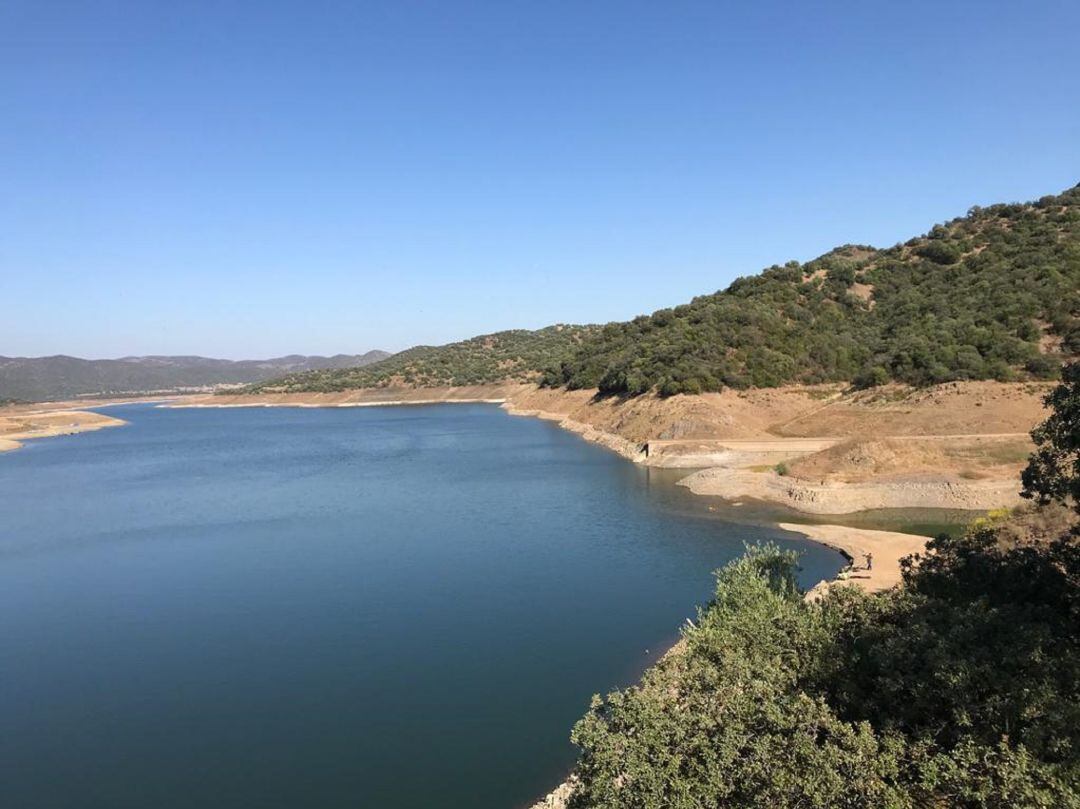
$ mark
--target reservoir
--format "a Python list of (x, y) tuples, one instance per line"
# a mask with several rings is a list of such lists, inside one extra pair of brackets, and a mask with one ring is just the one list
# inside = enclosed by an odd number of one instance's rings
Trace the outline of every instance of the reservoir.
[(0, 457), (0, 806), (27, 809), (221, 808), (517, 809), (555, 786), (576, 757), (568, 734), (594, 694), (631, 683), (712, 593), (712, 571), (742, 552), (744, 543), (769, 540), (800, 551), (804, 587), (835, 574), (844, 560), (835, 552), (770, 527), (729, 523), (685, 504), (692, 495), (658, 476), (547, 422), (509, 416), (495, 406), (463, 404), (341, 409), (167, 409), (143, 404), (107, 408), (128, 426), (34, 442)]

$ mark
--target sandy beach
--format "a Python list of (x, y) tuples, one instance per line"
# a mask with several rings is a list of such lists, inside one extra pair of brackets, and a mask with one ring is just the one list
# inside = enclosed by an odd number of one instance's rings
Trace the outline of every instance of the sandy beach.
[(22, 446), (23, 441), (92, 431), (108, 427), (120, 426), (126, 424), (124, 420), (93, 412), (68, 409), (14, 409), (0, 408), (0, 452), (15, 450)]
[[(814, 592), (820, 593), (838, 584), (852, 584), (867, 592), (876, 592), (901, 584), (900, 559), (924, 551), (929, 537), (888, 531), (872, 530), (834, 525), (810, 525), (781, 523), (777, 526), (785, 530), (801, 534), (812, 540), (840, 551), (852, 564), (851, 572), (843, 572), (834, 580), (815, 587)], [(866, 567), (871, 556), (871, 566)]]

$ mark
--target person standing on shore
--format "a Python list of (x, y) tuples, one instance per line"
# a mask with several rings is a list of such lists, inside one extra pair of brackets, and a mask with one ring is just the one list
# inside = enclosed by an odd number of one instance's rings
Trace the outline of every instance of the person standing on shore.
[(866, 560), (866, 567), (867, 571), (872, 570), (872, 558), (873, 558), (871, 553), (867, 553), (865, 556)]

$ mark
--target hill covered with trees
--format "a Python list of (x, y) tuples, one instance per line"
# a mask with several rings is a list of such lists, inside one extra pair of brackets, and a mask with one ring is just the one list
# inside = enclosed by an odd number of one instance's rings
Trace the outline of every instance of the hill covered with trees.
[(573, 389), (598, 388), (602, 394), (636, 395), (650, 391), (669, 394), (840, 381), (870, 386), (894, 380), (918, 385), (965, 379), (1054, 378), (1063, 359), (1080, 353), (1080, 191), (1080, 187), (1027, 204), (1004, 204), (972, 209), (967, 215), (932, 228), (928, 233), (884, 250), (848, 244), (807, 263), (791, 262), (733, 282), (727, 289), (629, 321), (597, 327), (555, 326), (535, 332), (509, 331), (439, 347), (417, 347), (367, 369), (297, 374), (259, 388), (326, 391), (394, 384), (433, 386), (529, 379)]
[(609, 324), (544, 379), (549, 384), (633, 394), (652, 389), (672, 393), (852, 380), (865, 386), (895, 380), (919, 385), (959, 379), (1010, 379), (1018, 376), (1053, 377), (1058, 363), (1052, 354), (1080, 352), (1080, 187), (1032, 203), (979, 208), (906, 243), (884, 250), (846, 245), (806, 264), (792, 262), (734, 282), (728, 289), (624, 323)]
[(508, 381), (536, 380), (541, 370), (569, 361), (575, 350), (597, 327), (556, 325), (534, 331), (513, 330), (484, 335), (442, 346), (416, 346), (366, 367), (298, 373), (252, 386), (251, 391), (297, 391), (330, 392), (395, 384), (424, 387), (439, 386), (461, 386)]

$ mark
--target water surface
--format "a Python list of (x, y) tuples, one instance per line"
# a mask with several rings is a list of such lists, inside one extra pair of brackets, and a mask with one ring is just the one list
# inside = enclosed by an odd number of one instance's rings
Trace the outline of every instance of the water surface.
[(575, 758), (567, 733), (594, 693), (629, 683), (712, 591), (712, 571), (740, 552), (744, 541), (772, 539), (803, 552), (804, 583), (831, 576), (843, 562), (835, 552), (764, 526), (736, 525), (686, 509), (687, 492), (544, 421), (511, 417), (491, 405), (450, 405), (387, 408), (172, 410), (136, 405), (107, 409), (131, 422), (125, 427), (30, 443), (0, 461), (0, 806), (120, 809), (330, 807), (513, 809), (550, 788)]

